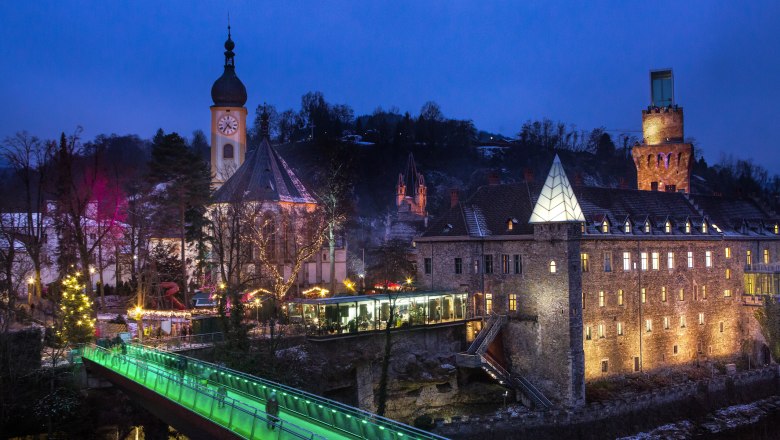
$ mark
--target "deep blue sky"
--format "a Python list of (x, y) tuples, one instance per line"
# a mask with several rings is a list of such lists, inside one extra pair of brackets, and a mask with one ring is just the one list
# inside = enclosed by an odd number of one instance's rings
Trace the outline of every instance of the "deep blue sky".
[(481, 129), (514, 135), (526, 119), (546, 117), (585, 129), (603, 126), (610, 130), (641, 130), (641, 109), (649, 103), (648, 70), (670, 66), (674, 69), (676, 100), (686, 111), (686, 135), (696, 137), (710, 164), (725, 154), (752, 159), (779, 174), (778, 129), (780, 101), (780, 2), (596, 1), (561, 2), (357, 1), (258, 2), (130, 1), (67, 2), (61, 1), (0, 1), (0, 96), (4, 108), (0, 122), (0, 139), (22, 129), (47, 139), (81, 125), (88, 140), (98, 133), (137, 134), (149, 138), (158, 127), (188, 135), (195, 129), (209, 130), (210, 87), (222, 70), (227, 14), (230, 10), (238, 74), (248, 88), (250, 116), (264, 100), (281, 108), (298, 108), (302, 93), (321, 90), (328, 101), (352, 105), (356, 114), (369, 113), (379, 105), (417, 114), (424, 101), (436, 100), (447, 117), (470, 119)]

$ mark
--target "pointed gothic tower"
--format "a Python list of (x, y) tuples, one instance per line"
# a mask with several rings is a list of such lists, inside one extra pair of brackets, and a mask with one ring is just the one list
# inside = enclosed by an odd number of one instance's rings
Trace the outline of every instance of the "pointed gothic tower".
[(398, 213), (408, 216), (423, 218), (428, 216), (426, 208), (427, 202), (427, 188), (423, 174), (417, 171), (415, 161), (411, 152), (408, 158), (406, 169), (406, 173), (399, 173), (396, 191), (396, 202)]

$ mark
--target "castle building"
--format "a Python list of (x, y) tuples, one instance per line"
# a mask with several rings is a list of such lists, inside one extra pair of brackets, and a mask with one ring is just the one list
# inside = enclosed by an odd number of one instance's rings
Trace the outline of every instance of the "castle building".
[(387, 227), (385, 235), (385, 240), (401, 240), (407, 242), (411, 242), (413, 238), (421, 234), (427, 226), (428, 217), (427, 206), (427, 188), (423, 174), (418, 170), (412, 153), (409, 153), (405, 172), (399, 174), (396, 186), (396, 196), (395, 200), (396, 212), (388, 216)]
[(780, 217), (753, 200), (690, 194), (690, 144), (682, 143), (682, 110), (666, 104), (643, 112), (645, 144), (634, 148), (634, 159), (640, 179), (637, 189), (571, 186), (562, 163), (556, 156), (544, 185), (529, 182), (485, 186), (438, 218), (416, 241), (418, 274), (417, 283), (426, 289), (466, 291), (469, 295), (468, 307), (472, 315), (486, 317), (475, 346), (458, 359), (460, 366), (485, 368), (511, 383), (518, 376), (544, 394), (566, 406), (584, 403), (584, 381), (603, 377), (709, 360), (729, 361), (740, 356), (746, 346), (756, 362), (768, 363), (768, 349), (753, 316), (761, 302), (753, 294), (777, 291), (774, 269), (780, 250)]

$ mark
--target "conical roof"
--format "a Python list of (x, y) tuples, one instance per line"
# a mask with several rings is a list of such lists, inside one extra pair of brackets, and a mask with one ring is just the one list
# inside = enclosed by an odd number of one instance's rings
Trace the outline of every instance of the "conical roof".
[(549, 173), (532, 213), (529, 222), (530, 223), (573, 222), (584, 222), (585, 220), (583, 213), (562, 166), (559, 157), (556, 155)]
[(254, 150), (248, 153), (245, 161), (227, 181), (215, 192), (214, 199), (216, 203), (246, 202), (253, 201), (277, 201), (299, 203), (317, 203), (281, 156), (270, 144), (267, 138), (263, 138), (261, 144)]

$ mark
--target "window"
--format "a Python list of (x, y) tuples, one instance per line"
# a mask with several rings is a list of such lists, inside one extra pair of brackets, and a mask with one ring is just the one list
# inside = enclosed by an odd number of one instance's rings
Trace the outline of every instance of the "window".
[(680, 326), (681, 328), (685, 328), (686, 326), (686, 317), (683, 315), (681, 315), (680, 318)]
[(233, 145), (229, 144), (225, 144), (223, 147), (223, 159), (233, 159), (234, 157), (234, 149)]
[(480, 272), (480, 260), (478, 259), (474, 259), (473, 264), (474, 275), (475, 274), (479, 274)]
[(698, 285), (696, 284), (694, 284), (693, 289), (693, 297), (694, 301), (697, 301), (698, 299)]
[(780, 235), (780, 225), (776, 224), (773, 227), (774, 234), (778, 235), (779, 233)]
[(752, 254), (751, 250), (747, 250), (746, 253), (746, 264), (748, 265), (752, 265)]
[(549, 264), (549, 269), (550, 273), (556, 273), (556, 264), (554, 260), (551, 260)]
[(659, 270), (660, 262), (660, 256), (659, 252), (652, 252), (651, 257), (651, 266), (652, 270)]
[(722, 320), (719, 324), (719, 329), (720, 333), (723, 333), (724, 331), (724, 323)]
[(585, 339), (587, 340), (591, 340), (592, 338), (591, 332), (591, 328), (590, 326), (586, 326), (585, 329)]
[(725, 258), (730, 259), (732, 256), (731, 252), (731, 248), (730, 247), (726, 247), (725, 250)]
[(509, 311), (513, 312), (517, 310), (517, 294), (513, 293), (509, 293)]
[(706, 300), (707, 299), (706, 286), (707, 285), (701, 285), (701, 290), (702, 300)]
[(626, 220), (624, 224), (624, 232), (627, 234), (631, 233), (631, 224), (629, 220)]
[(589, 270), (589, 257), (587, 253), (581, 253), (581, 264), (582, 272), (588, 272)]
[(731, 269), (727, 268), (725, 271), (725, 278), (728, 280), (732, 279), (731, 278)]
[(674, 345), (673, 348), (673, 354), (676, 355), (678, 354), (678, 345)]
[(667, 330), (670, 328), (670, 322), (669, 317), (664, 317), (663, 320), (663, 327), (666, 331)]
[(708, 232), (708, 224), (705, 222), (703, 222), (701, 228), (703, 234), (707, 234)]
[(684, 288), (680, 288), (678, 297), (679, 301), (684, 301)]
[(636, 372), (640, 371), (640, 358), (638, 357), (634, 357), (634, 371)]
[(671, 234), (672, 231), (670, 230), (672, 229), (671, 222), (667, 220), (664, 226), (664, 229), (665, 233), (670, 234)]
[(512, 219), (508, 219), (507, 222), (507, 229), (508, 231), (512, 231), (513, 229), (513, 223)]
[(624, 293), (623, 289), (619, 289), (618, 292), (618, 305), (623, 306), (624, 304)]
[(493, 272), (493, 256), (491, 255), (485, 255), (483, 256), (484, 260), (484, 273), (487, 274), (492, 274)]
[(631, 256), (630, 252), (623, 252), (623, 270), (626, 271), (630, 271), (631, 269)]
[(454, 268), (455, 274), (462, 274), (463, 271), (462, 258), (455, 258), (454, 261)]
[(704, 313), (702, 312), (700, 312), (698, 316), (698, 324), (700, 325), (704, 325)]
[(724, 297), (730, 297), (732, 296), (731, 291), (730, 289), (725, 289), (724, 292)]
[(432, 259), (428, 257), (424, 258), (424, 270), (425, 274), (431, 274), (432, 270)]
[(646, 303), (646, 288), (641, 288), (641, 301), (643, 304)]
[(493, 310), (493, 297), (492, 293), (486, 293), (485, 296), (485, 302), (486, 312), (490, 314)]
[(686, 234), (690, 234), (691, 232), (691, 225), (690, 221), (687, 221), (685, 225), (685, 232)]
[(605, 338), (604, 325), (602, 324), (598, 324), (598, 337), (601, 339)]
[(604, 307), (605, 305), (605, 292), (603, 291), (599, 291), (599, 307)]
[(585, 303), (586, 297), (584, 290), (581, 294), (582, 301), (582, 308), (585, 309), (586, 305)]
[(622, 322), (617, 322), (616, 327), (617, 334), (618, 336), (622, 336), (624, 334), (623, 331), (623, 326)]
[(709, 268), (712, 267), (712, 251), (705, 251), (705, 267)]
[(693, 268), (694, 266), (694, 262), (693, 253), (692, 251), (688, 251), (687, 254), (687, 267), (689, 268)]
[(769, 264), (770, 262), (770, 256), (769, 249), (764, 249), (763, 252), (763, 263), (765, 264)]
[(612, 252), (608, 251), (604, 253), (604, 272), (611, 272), (612, 270)]
[(603, 373), (607, 373), (608, 371), (608, 360), (602, 360), (601, 363), (601, 372)]
[(648, 270), (648, 253), (646, 252), (641, 252), (640, 256), (641, 266), (641, 270), (646, 271)]
[(667, 265), (668, 269), (674, 269), (675, 264), (674, 261), (674, 253), (672, 252), (668, 252), (667, 257)]
[(662, 302), (666, 302), (667, 300), (667, 290), (665, 286), (662, 286), (661, 289), (661, 300)]
[(652, 332), (652, 319), (646, 319), (645, 328), (646, 328), (646, 332)]
[(514, 273), (517, 274), (521, 274), (522, 272), (522, 263), (521, 256), (515, 253), (514, 258)]
[(607, 220), (603, 220), (601, 227), (602, 232), (605, 233), (609, 233), (609, 224)]
[(650, 233), (651, 231), (651, 226), (649, 220), (646, 220), (644, 227), (644, 232), (646, 233)]
[(501, 255), (501, 259), (502, 273), (507, 275), (510, 271), (510, 264), (509, 255)]

